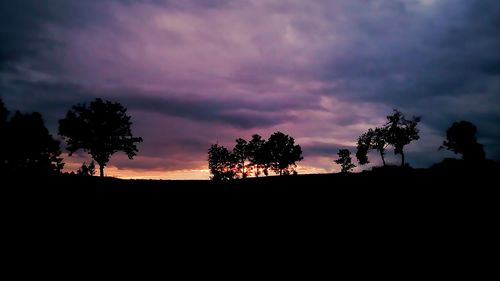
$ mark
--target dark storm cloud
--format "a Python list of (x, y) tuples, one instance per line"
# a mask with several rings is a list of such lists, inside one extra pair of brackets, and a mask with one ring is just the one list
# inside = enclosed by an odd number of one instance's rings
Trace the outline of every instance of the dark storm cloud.
[(23, 106), (15, 110), (29, 111), (33, 109), (39, 109), (46, 117), (50, 124), (63, 117), (72, 106), (78, 104), (87, 104), (93, 99), (98, 97), (121, 103), (130, 110), (159, 113), (168, 116), (173, 116), (206, 123), (214, 123), (246, 129), (259, 127), (263, 128), (286, 122), (293, 122), (295, 117), (286, 112), (290, 108), (313, 109), (320, 109), (318, 105), (305, 100), (299, 105), (292, 102), (282, 101), (278, 102), (271, 99), (265, 102), (245, 101), (234, 99), (217, 100), (204, 97), (195, 97), (187, 94), (183, 95), (175, 94), (152, 95), (146, 91), (123, 89), (106, 90), (86, 87), (70, 83), (31, 82), (19, 80), (10, 82), (7, 87), (0, 87), (3, 93), (10, 93), (6, 98), (7, 104), (17, 104)]
[(95, 4), (100, 2), (93, 0), (87, 1), (65, 0), (49, 0), (45, 1), (31, 0), (20, 0), (18, 1), (1, 1), (0, 6), (0, 47), (0, 67), (8, 67), (7, 63), (13, 62), (28, 57), (34, 57), (45, 50), (57, 47), (64, 43), (45, 36), (43, 29), (50, 25), (62, 25), (74, 28), (84, 25), (90, 22), (98, 21), (102, 16), (99, 9)]
[(388, 106), (423, 116), (425, 124), (442, 132), (454, 121), (465, 119), (475, 122), (480, 129), (480, 134), (489, 144), (488, 149), (494, 158), (499, 156), (497, 148), (500, 143), (500, 130), (496, 122), (500, 117), (499, 103), (500, 97), (500, 32), (500, 2), (492, 0), (484, 1), (432, 1), (428, 10), (411, 10), (412, 1), (401, 1), (404, 5), (394, 9), (384, 8), (385, 18), (381, 18), (375, 6), (384, 1), (373, 1), (362, 21), (354, 21), (354, 26), (364, 24), (363, 28), (353, 29), (352, 39), (346, 46), (336, 49), (332, 45), (332, 55), (319, 72), (322, 80), (336, 82), (334, 86), (323, 94), (336, 96), (349, 101), (366, 101), (384, 104)]
[(130, 104), (131, 110), (139, 110), (186, 118), (192, 120), (203, 122), (212, 123), (225, 124), (245, 129), (254, 128), (258, 127), (263, 128), (282, 123), (294, 121), (294, 117), (282, 111), (288, 108), (280, 104), (275, 106), (271, 111), (270, 105), (262, 105), (251, 103), (246, 103), (239, 100), (226, 100), (220, 101), (204, 99), (205, 98), (189, 99), (175, 98), (169, 97), (165, 98), (128, 96), (121, 99), (126, 104)]
[[(351, 146), (345, 146), (338, 144), (330, 143), (314, 142), (313, 142), (301, 147), (303, 151), (305, 157), (310, 156), (315, 156), (334, 157), (339, 151), (339, 149), (348, 149), (352, 152), (355, 151), (355, 147)], [(354, 157), (353, 154), (352, 157)]]

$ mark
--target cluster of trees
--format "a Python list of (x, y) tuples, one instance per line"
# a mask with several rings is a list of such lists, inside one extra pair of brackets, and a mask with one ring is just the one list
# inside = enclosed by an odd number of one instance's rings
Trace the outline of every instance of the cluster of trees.
[(361, 165), (369, 164), (367, 153), (371, 150), (376, 150), (380, 155), (384, 166), (386, 166), (385, 158), (384, 158), (386, 147), (392, 146), (395, 154), (401, 155), (401, 166), (405, 167), (405, 160), (404, 147), (413, 141), (419, 139), (419, 130), (417, 126), (421, 119), (418, 117), (412, 117), (411, 119), (407, 119), (403, 113), (395, 109), (392, 115), (387, 116), (388, 121), (381, 127), (371, 128), (360, 136), (357, 141), (357, 148), (356, 157)]
[[(88, 165), (84, 162), (76, 174), (90, 176), (95, 175), (95, 162), (99, 165), (100, 176), (104, 177), (104, 169), (113, 154), (121, 150), (131, 159), (138, 153), (137, 144), (142, 142), (142, 138), (133, 136), (131, 129), (132, 123), (125, 107), (118, 103), (97, 98), (88, 105), (82, 104), (73, 106), (59, 122), (59, 134), (66, 142), (69, 155), (79, 150), (87, 151), (93, 159)], [(61, 157), (60, 142), (51, 135), (46, 127), (40, 113), (23, 113), (16, 111), (12, 116), (0, 98), (0, 173), (12, 175), (46, 175), (60, 173), (64, 165)], [(297, 163), (303, 159), (301, 146), (296, 144), (294, 138), (281, 132), (275, 132), (266, 140), (256, 133), (249, 141), (238, 137), (232, 151), (218, 144), (212, 144), (208, 151), (208, 162), (212, 180), (227, 180), (247, 177), (252, 174), (257, 177), (263, 174), (267, 176), (270, 171), (280, 175), (296, 174)], [(356, 157), (360, 166), (369, 163), (368, 152), (373, 149), (380, 155), (383, 165), (387, 165), (385, 159), (386, 149), (391, 146), (395, 154), (401, 156), (401, 167), (406, 166), (404, 148), (412, 142), (419, 139), (419, 130), (417, 126), (421, 119), (417, 117), (408, 118), (398, 110), (394, 110), (393, 114), (387, 116), (387, 122), (380, 127), (370, 128), (357, 139)], [(486, 160), (483, 145), (479, 144), (476, 137), (477, 129), (472, 123), (466, 121), (454, 122), (446, 132), (446, 139), (440, 149), (446, 149), (462, 155), (462, 160), (467, 163), (477, 163)], [(352, 163), (351, 152), (347, 149), (340, 149), (335, 163), (339, 164), (343, 173), (350, 172), (356, 165)]]
[(60, 156), (60, 142), (54, 139), (45, 126), (42, 116), (38, 112), (30, 113), (23, 113), (16, 111), (11, 118), (10, 113), (0, 98), (0, 173), (10, 175), (20, 175), (24, 174), (35, 175), (44, 175), (58, 173), (61, 171), (64, 165)]
[(218, 144), (212, 144), (208, 151), (208, 162), (212, 180), (227, 180), (241, 178), (245, 178), (253, 173), (257, 177), (262, 174), (268, 176), (270, 170), (280, 175), (296, 174), (296, 163), (303, 159), (301, 145), (296, 145), (294, 138), (281, 132), (274, 132), (266, 142), (260, 135), (254, 134), (251, 139), (247, 141), (241, 138), (236, 139), (235, 147), (230, 151), (225, 147)]
[[(356, 157), (360, 165), (369, 164), (368, 155), (369, 150), (374, 150), (380, 155), (383, 166), (387, 165), (385, 158), (386, 148), (392, 146), (395, 154), (401, 155), (401, 168), (406, 165), (405, 160), (404, 147), (413, 141), (419, 139), (419, 130), (417, 126), (421, 119), (418, 117), (406, 118), (404, 114), (395, 109), (392, 115), (387, 116), (388, 121), (381, 127), (371, 128), (360, 136), (357, 141), (357, 146)], [(446, 149), (462, 155), (462, 160), (466, 163), (479, 163), (486, 160), (483, 145), (479, 144), (476, 137), (477, 129), (475, 125), (467, 121), (454, 122), (446, 132), (446, 139), (443, 144), (439, 149)], [(350, 172), (355, 166), (352, 162), (349, 149), (340, 149), (338, 153), (338, 159), (333, 161), (341, 166), (341, 173)]]
[[(94, 161), (99, 164), (100, 176), (104, 176), (104, 168), (114, 153), (124, 151), (131, 160), (137, 151), (136, 143), (141, 142), (142, 138), (133, 136), (131, 130), (131, 117), (126, 114), (126, 108), (118, 103), (103, 100), (98, 98), (93, 101), (88, 105), (75, 105), (67, 112), (66, 117), (59, 121), (59, 134), (67, 143), (67, 149), (71, 154), (81, 149), (90, 154), (93, 160), (89, 165), (83, 164), (77, 173), (81, 175), (94, 175), (95, 171)], [(60, 173), (64, 165), (61, 157), (60, 142), (54, 139), (45, 126), (41, 114), (36, 112), (25, 114), (16, 111), (12, 117), (0, 98), (0, 172), (10, 175), (25, 174), (46, 175)]]

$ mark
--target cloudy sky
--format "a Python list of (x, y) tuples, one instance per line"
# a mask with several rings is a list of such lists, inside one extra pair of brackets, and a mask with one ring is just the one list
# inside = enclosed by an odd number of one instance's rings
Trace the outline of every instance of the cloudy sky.
[[(408, 160), (414, 167), (425, 167), (453, 154), (437, 150), (443, 139), (445, 130), (455, 121), (467, 120), (476, 124), (489, 158), (500, 160), (500, 0), (188, 0), (182, 1), (164, 0), (7, 0), (0, 3), (0, 95), (10, 110), (40, 111), (53, 135), (57, 135), (57, 123), (72, 105), (101, 97), (122, 103), (133, 117), (135, 134), (144, 138), (138, 155), (133, 161), (118, 153), (112, 158), (106, 174), (125, 177), (166, 178), (207, 178), (207, 150), (211, 143), (220, 143), (232, 147), (235, 139), (258, 133), (267, 138), (273, 132), (280, 130), (294, 137), (303, 148), (305, 160), (300, 163), (299, 173), (317, 173), (337, 171), (333, 161), (339, 148), (354, 148), (356, 138), (368, 128), (381, 125), (394, 107), (409, 115), (421, 115), (421, 139), (408, 147)], [(75, 169), (90, 157), (83, 153), (65, 158), (67, 171)], [(399, 159), (390, 157), (390, 161), (398, 163)]]

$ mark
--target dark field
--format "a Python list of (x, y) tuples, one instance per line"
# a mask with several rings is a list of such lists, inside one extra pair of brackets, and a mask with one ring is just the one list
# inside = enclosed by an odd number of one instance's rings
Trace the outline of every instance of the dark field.
[[(218, 253), (221, 247), (230, 248), (230, 257), (251, 252), (257, 255), (276, 249), (282, 255), (297, 256), (297, 251), (322, 252), (321, 258), (342, 252), (346, 262), (351, 259), (366, 258), (371, 263), (383, 262), (380, 255), (391, 254), (392, 265), (404, 268), (411, 267), (403, 257), (410, 257), (441, 266), (443, 259), (468, 265), (479, 257), (483, 266), (491, 261), (482, 257), (481, 251), (490, 249), (498, 220), (497, 175), (490, 173), (436, 173), (429, 170), (410, 170), (401, 172), (368, 172), (357, 174), (330, 174), (256, 178), (219, 183), (208, 181), (170, 181), (124, 180), (109, 178), (66, 176), (51, 178), (19, 178), (2, 184), (3, 225), (8, 238), (4, 241), (22, 241), (20, 245), (39, 248), (43, 246), (43, 253), (51, 250), (51, 245), (69, 243), (86, 252), (86, 247), (113, 247), (117, 253), (126, 253), (133, 244), (134, 249), (155, 249), (161, 245), (166, 254), (174, 247), (179, 255), (191, 257), (191, 252), (209, 248), (207, 255)], [(261, 260), (273, 260), (272, 256), (257, 256)]]
[(451, 171), (447, 172), (439, 172), (423, 169), (410, 170), (381, 171), (346, 174), (325, 174), (253, 178), (223, 182), (188, 180), (124, 180), (112, 178), (84, 177), (66, 175), (54, 177), (36, 178), (3, 178), (2, 191), (4, 200), (18, 203), (39, 205), (62, 204), (71, 207), (82, 205), (110, 206), (156, 208), (183, 208), (210, 210), (227, 207), (248, 211), (269, 208), (285, 208), (291, 211), (302, 208), (344, 208), (352, 211), (394, 209), (428, 212), (429, 209), (464, 208), (471, 206), (478, 208), (487, 208), (497, 197), (494, 191), (498, 188), (498, 176), (494, 171), (482, 172)]

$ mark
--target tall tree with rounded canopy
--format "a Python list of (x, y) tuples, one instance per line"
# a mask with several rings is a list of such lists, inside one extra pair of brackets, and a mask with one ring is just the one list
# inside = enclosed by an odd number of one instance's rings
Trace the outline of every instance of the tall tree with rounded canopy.
[(338, 153), (338, 159), (333, 161), (336, 162), (334, 163), (341, 165), (341, 173), (347, 173), (351, 171), (351, 170), (357, 166), (352, 163), (351, 155), (350, 157), (350, 151), (347, 149), (340, 149)]
[(127, 109), (117, 102), (105, 101), (99, 98), (91, 102), (89, 106), (85, 105), (75, 105), (72, 109), (68, 111), (65, 118), (59, 121), (59, 134), (67, 141), (67, 148), (70, 153), (70, 155), (80, 149), (88, 152), (95, 161), (99, 164), (100, 172), (100, 176), (104, 177), (104, 169), (113, 154), (119, 151), (125, 152), (130, 160), (138, 153), (136, 143), (142, 142), (142, 138), (133, 136), (131, 129), (132, 122), (130, 121), (131, 117), (127, 115)]
[(420, 121), (420, 117), (413, 117), (412, 119), (408, 119), (398, 110), (394, 109), (394, 114), (387, 116), (388, 122), (385, 124), (384, 129), (386, 132), (386, 142), (394, 147), (394, 154), (401, 154), (401, 166), (404, 167), (405, 165), (405, 160), (404, 147), (413, 141), (419, 139), (419, 130), (417, 126)]
[(462, 121), (458, 122), (454, 122), (451, 127), (447, 129), (446, 134), (446, 139), (443, 143), (443, 146), (440, 148), (445, 148), (455, 153), (462, 154), (463, 161), (480, 161), (485, 160), (485, 153), (482, 145), (478, 143), (476, 137), (477, 129), (475, 125), (467, 121)]
[(268, 170), (268, 153), (265, 152), (264, 146), (266, 141), (258, 134), (253, 134), (252, 139), (248, 142), (247, 149), (248, 157), (250, 164), (255, 170), (255, 176), (258, 177), (261, 173), (261, 169), (265, 175), (268, 175), (267, 168)]
[(295, 145), (294, 138), (287, 135), (281, 132), (276, 132), (270, 136), (268, 140), (265, 144), (265, 150), (269, 155), (269, 160), (270, 168), (277, 174), (281, 175), (286, 174), (290, 174), (291, 170), (292, 172), (296, 166), (296, 162), (303, 160), (302, 151), (300, 145)]
[(247, 141), (241, 138), (237, 138), (239, 139), (236, 139), (236, 144), (233, 149), (233, 154), (237, 162), (236, 169), (237, 174), (241, 174), (241, 178), (246, 178), (248, 175), (247, 163), (248, 155), (248, 145)]

